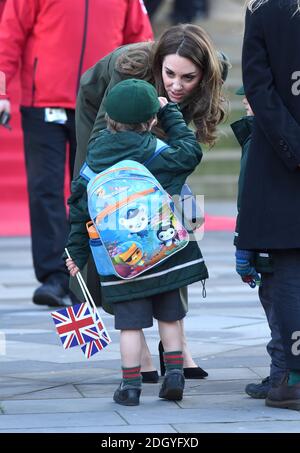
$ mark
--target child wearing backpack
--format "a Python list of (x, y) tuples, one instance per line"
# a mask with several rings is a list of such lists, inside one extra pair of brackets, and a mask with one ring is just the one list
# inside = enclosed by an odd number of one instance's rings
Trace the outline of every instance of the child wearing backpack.
[[(122, 279), (116, 275), (100, 275), (102, 295), (106, 301), (113, 304), (116, 329), (120, 330), (120, 345), (123, 379), (114, 394), (114, 402), (124, 405), (138, 405), (141, 391), (140, 360), (141, 362), (142, 329), (153, 326), (153, 317), (158, 320), (160, 337), (164, 348), (164, 359), (166, 367), (166, 373), (158, 397), (170, 400), (182, 400), (184, 385), (181, 333), (180, 325), (177, 321), (184, 318), (185, 314), (179, 292), (180, 288), (197, 281), (204, 282), (208, 275), (201, 252), (191, 232), (187, 245), (156, 266), (131, 279)], [(106, 98), (107, 126), (88, 146), (86, 165), (95, 173), (101, 173), (123, 160), (129, 160), (145, 165), (163, 188), (171, 196), (180, 194), (181, 189), (187, 178), (201, 161), (202, 152), (194, 133), (187, 126), (177, 105), (169, 102), (164, 98), (159, 98), (154, 87), (145, 81), (133, 79), (129, 79), (116, 84)], [(71, 258), (65, 261), (72, 277), (85, 265), (89, 255), (89, 238), (85, 224), (91, 220), (89, 213), (87, 199), (87, 180), (82, 172), (72, 183), (72, 193), (69, 200), (71, 229), (67, 245)], [(122, 221), (128, 226), (128, 238), (135, 242), (142, 237), (147, 237), (147, 214), (139, 208), (128, 210), (127, 218)], [(179, 240), (170, 223), (157, 233), (163, 247), (172, 249)], [(168, 137), (168, 144), (156, 156), (157, 138), (151, 134), (151, 129), (158, 121)], [(142, 257), (132, 244), (122, 255), (121, 259), (138, 262)], [(137, 228), (134, 232), (129, 232), (132, 222)], [(111, 192), (116, 190), (116, 184), (111, 181)]]

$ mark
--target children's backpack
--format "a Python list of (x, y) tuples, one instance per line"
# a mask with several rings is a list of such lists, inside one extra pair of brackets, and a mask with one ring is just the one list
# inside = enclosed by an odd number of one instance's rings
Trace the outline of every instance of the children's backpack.
[[(98, 273), (103, 276), (114, 275), (123, 279), (131, 279), (156, 266), (187, 246), (190, 236), (176, 214), (172, 199), (153, 175), (143, 164), (130, 160), (123, 160), (98, 174), (94, 173), (85, 162), (79, 174), (89, 181), (87, 188), (88, 206), (91, 222), (88, 222), (87, 227), (90, 238), (90, 245)], [(158, 140), (156, 151), (146, 164), (159, 153), (169, 146)]]

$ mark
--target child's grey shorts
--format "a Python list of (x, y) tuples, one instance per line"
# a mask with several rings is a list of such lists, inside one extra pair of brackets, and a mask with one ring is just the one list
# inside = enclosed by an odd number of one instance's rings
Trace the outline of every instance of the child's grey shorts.
[(114, 303), (115, 329), (121, 330), (130, 329), (141, 329), (153, 326), (153, 318), (161, 321), (170, 322), (179, 320), (185, 317), (186, 313), (181, 300), (179, 288), (176, 290), (167, 292), (160, 294), (131, 301), (126, 301)]

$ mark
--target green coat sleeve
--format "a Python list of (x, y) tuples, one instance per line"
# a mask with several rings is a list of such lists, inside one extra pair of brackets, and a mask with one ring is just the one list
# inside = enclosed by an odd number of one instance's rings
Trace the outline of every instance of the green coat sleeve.
[(68, 238), (67, 247), (71, 257), (78, 267), (82, 269), (87, 262), (90, 253), (89, 242), (89, 237), (86, 228), (86, 223), (90, 220), (87, 203), (87, 190), (86, 192), (87, 182), (80, 176), (72, 182), (72, 194), (68, 200), (68, 204), (70, 208), (70, 233)]
[(177, 175), (181, 173), (190, 174), (200, 162), (203, 154), (194, 132), (187, 126), (182, 114), (177, 104), (169, 103), (160, 110), (158, 116), (161, 125), (167, 136), (167, 142), (170, 148), (160, 154), (160, 157), (165, 160), (165, 164), (170, 172), (173, 172)]

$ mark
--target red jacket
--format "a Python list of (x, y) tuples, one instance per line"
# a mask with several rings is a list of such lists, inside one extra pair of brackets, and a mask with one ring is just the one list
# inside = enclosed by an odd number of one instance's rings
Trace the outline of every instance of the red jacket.
[(120, 45), (131, 43), (152, 40), (153, 36), (148, 16), (142, 0), (6, 0), (6, 4), (4, 9), (0, 26), (0, 70), (6, 74), (7, 92), (8, 97), (10, 81), (17, 71), (19, 61), (21, 61), (21, 86), (22, 92), (21, 105), (28, 106), (43, 107), (50, 106), (54, 107), (75, 108), (76, 97), (79, 86), (80, 75), (100, 59)]

